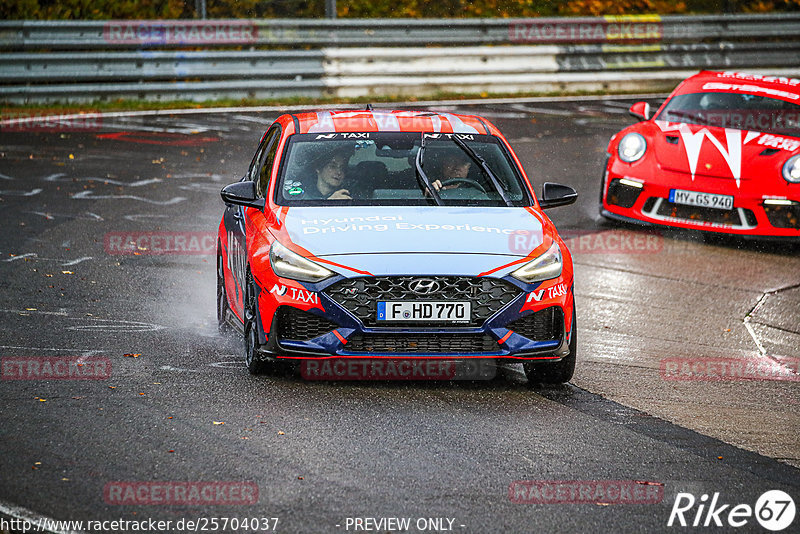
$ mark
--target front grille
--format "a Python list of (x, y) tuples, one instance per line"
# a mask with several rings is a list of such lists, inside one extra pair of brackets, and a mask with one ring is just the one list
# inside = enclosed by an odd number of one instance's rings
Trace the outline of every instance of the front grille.
[(357, 334), (349, 338), (345, 349), (351, 352), (380, 353), (392, 352), (401, 353), (423, 353), (427, 354), (448, 353), (474, 353), (497, 352), (499, 348), (498, 343), (488, 335), (482, 334), (460, 334), (446, 333), (442, 334), (396, 333), (382, 333), (380, 334)]
[[(479, 326), (520, 294), (522, 290), (508, 282), (496, 278), (480, 277), (436, 276), (432, 277), (412, 276), (397, 276), (393, 277), (360, 277), (343, 280), (334, 284), (325, 290), (326, 294), (354, 315), (367, 326), (398, 326), (406, 323), (393, 321), (389, 324), (377, 321), (377, 302), (396, 300), (438, 301), (470, 301), (472, 310), (470, 321), (460, 324), (464, 326)], [(415, 293), (409, 289), (409, 283), (421, 279), (434, 281), (439, 285), (432, 293), (421, 294)], [(423, 324), (415, 321), (418, 326)]]
[(506, 328), (532, 340), (537, 341), (551, 341), (555, 339), (560, 339), (563, 331), (563, 312), (561, 308), (557, 306), (553, 306), (530, 314), (521, 318), (515, 320), (507, 324)]
[(642, 188), (628, 185), (621, 183), (619, 179), (613, 179), (609, 185), (607, 196), (607, 201), (612, 204), (625, 208), (629, 208), (633, 206), (642, 191)]
[(743, 226), (742, 215), (745, 220), (745, 224), (750, 225), (751, 221), (755, 221), (755, 216), (751, 210), (740, 208), (735, 208), (731, 210), (727, 210), (678, 204), (670, 202), (666, 199), (662, 199), (654, 215), (682, 219), (689, 221), (705, 222), (727, 226), (733, 226), (738, 227)]
[(764, 205), (765, 212), (771, 225), (777, 228), (789, 228), (800, 229), (800, 204), (795, 204), (791, 205)]
[(307, 341), (330, 332), (340, 326), (318, 315), (289, 306), (280, 306), (277, 312), (278, 317), (277, 322), (279, 339), (302, 341)]

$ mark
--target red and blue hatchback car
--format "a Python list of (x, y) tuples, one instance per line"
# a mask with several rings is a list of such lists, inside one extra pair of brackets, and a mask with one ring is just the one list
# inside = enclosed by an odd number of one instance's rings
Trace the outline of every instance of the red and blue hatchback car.
[(546, 182), (538, 200), (514, 150), (496, 127), (481, 117), (422, 111), (321, 111), (282, 115), (265, 132), (245, 177), (221, 190), (226, 206), (219, 228), (217, 263), (217, 307), (220, 326), (236, 328), (244, 338), (244, 358), (252, 373), (268, 370), (282, 360), (414, 358), (441, 360), (483, 359), (504, 362), (522, 362), (529, 380), (540, 383), (562, 383), (572, 378), (576, 357), (576, 328), (571, 255), (543, 208), (571, 204), (578, 194), (570, 187)]

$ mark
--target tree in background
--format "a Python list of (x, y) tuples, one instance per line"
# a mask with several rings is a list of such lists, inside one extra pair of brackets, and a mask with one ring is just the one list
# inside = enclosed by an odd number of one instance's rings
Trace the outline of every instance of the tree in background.
[[(337, 0), (338, 16), (342, 18), (430, 18), (497, 17), (516, 18), (560, 16), (588, 16), (655, 13), (659, 14), (800, 11), (800, 0), (568, 0), (564, 2), (553, 0), (440, 0), (433, 2), (426, 0)], [(159, 19), (196, 18), (194, 0), (1, 0), (0, 5), (0, 19), (45, 19), (64, 20), (119, 19)], [(207, 0), (207, 15), (212, 18), (321, 18), (324, 14), (324, 0)]]

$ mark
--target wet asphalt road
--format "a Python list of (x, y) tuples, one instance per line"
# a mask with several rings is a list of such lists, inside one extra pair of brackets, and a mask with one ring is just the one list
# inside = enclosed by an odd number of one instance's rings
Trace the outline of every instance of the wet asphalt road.
[[(751, 380), (699, 382), (666, 380), (660, 367), (665, 358), (785, 359), (800, 356), (800, 247), (785, 245), (760, 245), (679, 233), (658, 233), (656, 248), (632, 253), (586, 243), (574, 246), (580, 342), (576, 378), (566, 387), (530, 388), (518, 366), (503, 367), (495, 380), (483, 383), (311, 383), (297, 376), (251, 377), (242, 365), (239, 340), (216, 333), (214, 254), (151, 256), (108, 253), (110, 236), (139, 232), (215, 232), (222, 209), (218, 189), (243, 175), (262, 132), (278, 112), (104, 118), (99, 131), (0, 131), (0, 207), (4, 228), (0, 236), (0, 357), (76, 356), (107, 359), (113, 371), (109, 380), (0, 381), (0, 508), (6, 514), (21, 507), (52, 518), (73, 520), (226, 517), (278, 517), (281, 532), (347, 532), (347, 517), (450, 518), (455, 532), (664, 532), (677, 492), (720, 494), (721, 502), (754, 504), (763, 491), (779, 489), (800, 500), (800, 395), (797, 381)], [(544, 180), (571, 184), (581, 193), (577, 205), (548, 212), (563, 232), (635, 237), (640, 230), (601, 222), (597, 213), (599, 182), (608, 137), (630, 121), (625, 112), (630, 101), (607, 100), (578, 103), (537, 102), (448, 108), (486, 116), (506, 133), (538, 187)], [(103, 488), (116, 481), (250, 481), (258, 487), (258, 504), (230, 506), (117, 505), (104, 498)], [(640, 481), (664, 490), (660, 504), (522, 504), (509, 501), (509, 485), (518, 480)], [(753, 519), (737, 532), (762, 531)]]

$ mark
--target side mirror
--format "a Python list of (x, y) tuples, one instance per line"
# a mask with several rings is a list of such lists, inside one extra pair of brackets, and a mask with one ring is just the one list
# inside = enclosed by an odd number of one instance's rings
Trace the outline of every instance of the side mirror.
[(233, 183), (226, 186), (221, 190), (220, 194), (223, 201), (228, 204), (232, 204), (249, 207), (253, 207), (261, 209), (265, 208), (265, 199), (258, 199), (256, 196), (256, 184), (252, 181), (242, 181)]
[(648, 120), (650, 117), (650, 105), (646, 102), (638, 102), (629, 107), (629, 113), (633, 116), (642, 120)]
[(578, 194), (572, 187), (550, 182), (544, 182), (542, 189), (542, 195), (539, 204), (542, 209), (567, 205), (574, 203), (576, 201)]

